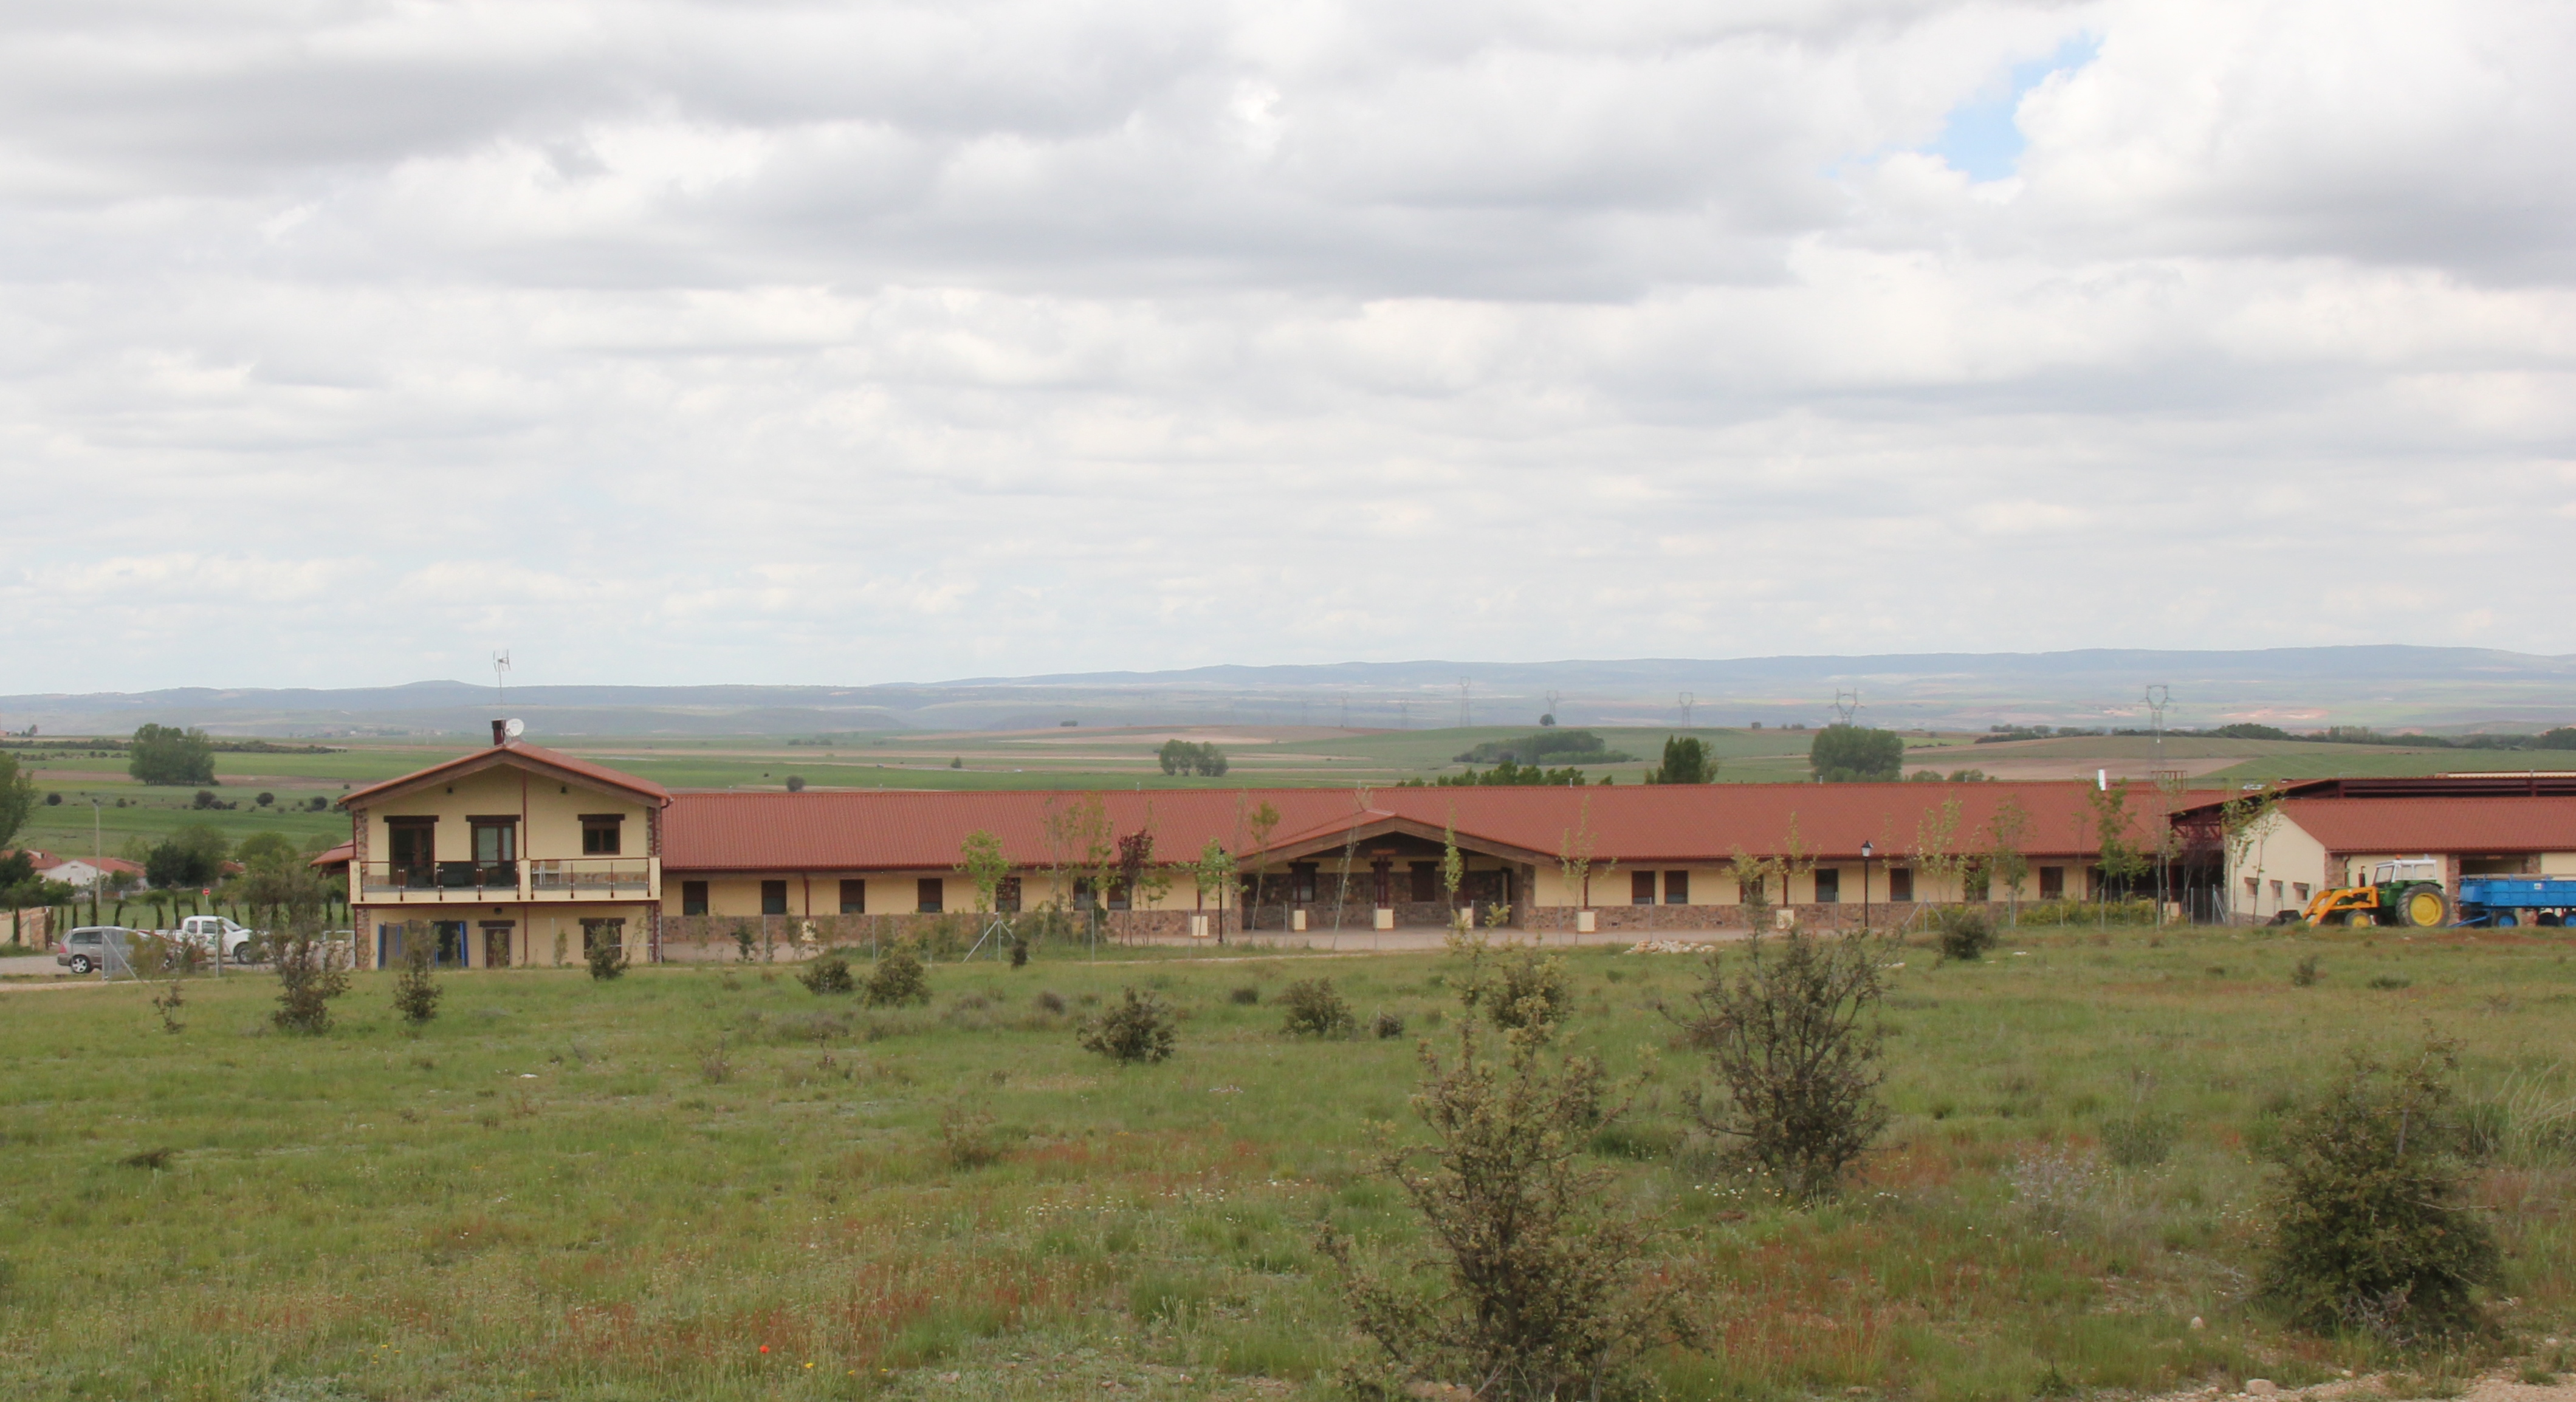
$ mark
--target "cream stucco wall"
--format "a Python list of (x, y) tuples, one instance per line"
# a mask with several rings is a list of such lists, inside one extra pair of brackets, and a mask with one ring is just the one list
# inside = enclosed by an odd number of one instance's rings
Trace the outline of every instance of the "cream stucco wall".
[(2253, 831), (2243, 853), (2230, 849), (2226, 888), (2231, 913), (2263, 922), (2284, 909), (2298, 911), (2307, 903), (2296, 894), (2303, 884), (2312, 896), (2326, 887), (2331, 874), (2327, 871), (2325, 846), (2284, 814), (2275, 812)]
[(519, 857), (539, 860), (583, 857), (580, 815), (616, 813), (623, 817), (620, 858), (642, 860), (646, 855), (650, 809), (639, 799), (581, 786), (505, 765), (469, 774), (455, 781), (367, 805), (359, 819), (367, 825), (366, 848), (369, 862), (384, 862), (391, 852), (387, 818), (436, 816), (434, 847), (436, 860), (461, 861), (472, 859), (470, 818), (478, 816), (520, 817)]

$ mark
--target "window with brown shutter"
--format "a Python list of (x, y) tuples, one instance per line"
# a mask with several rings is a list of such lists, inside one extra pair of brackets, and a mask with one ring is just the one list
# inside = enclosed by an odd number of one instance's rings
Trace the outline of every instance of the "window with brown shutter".
[(866, 881), (862, 878), (851, 878), (839, 880), (839, 908), (842, 915), (866, 914), (865, 897)]
[(1652, 905), (1656, 903), (1656, 875), (1653, 871), (1640, 870), (1632, 872), (1632, 905)]

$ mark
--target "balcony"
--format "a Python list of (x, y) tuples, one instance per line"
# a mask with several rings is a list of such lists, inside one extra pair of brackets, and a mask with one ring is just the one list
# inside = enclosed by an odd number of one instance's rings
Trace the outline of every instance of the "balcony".
[(658, 863), (650, 858), (591, 858), (528, 859), (510, 862), (441, 861), (429, 863), (368, 862), (358, 865), (358, 900), (372, 903), (435, 904), (439, 903), (560, 902), (652, 899), (658, 892)]

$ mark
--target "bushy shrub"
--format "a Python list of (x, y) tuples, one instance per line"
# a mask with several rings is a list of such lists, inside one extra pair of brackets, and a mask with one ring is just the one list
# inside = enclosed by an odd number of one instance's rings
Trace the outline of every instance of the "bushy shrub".
[(1961, 961), (1978, 961), (1994, 942), (1992, 923), (1983, 912), (1969, 907), (1945, 907), (1935, 912), (1934, 923), (1939, 947), (1943, 958)]
[(1237, 1005), (1253, 1005), (1259, 1003), (1260, 995), (1258, 987), (1253, 985), (1244, 985), (1233, 988), (1229, 993), (1229, 1001)]
[(1743, 973), (1730, 983), (1723, 959), (1714, 959), (1683, 1026), (1688, 1041), (1709, 1051), (1721, 1093), (1715, 1101), (1692, 1106), (1703, 1131), (1730, 1147), (1733, 1161), (1770, 1178), (1793, 1197), (1810, 1200), (1830, 1194), (1889, 1121), (1889, 1113), (1876, 1095), (1886, 1073), (1881, 1064), (1883, 1031), (1872, 1015), (1883, 994), (1879, 945), (1861, 932), (1828, 939), (1794, 930), (1781, 937), (1756, 936), (1747, 943)]
[(432, 974), (431, 941), (423, 932), (416, 932), (406, 941), (404, 965), (397, 978), (393, 998), (394, 1006), (407, 1024), (421, 1026), (434, 1019), (443, 991), (436, 983)]
[(2315, 955), (2309, 955), (2299, 959), (2293, 969), (2290, 980), (2294, 986), (2303, 987), (2315, 986), (2321, 976), (2321, 958)]
[(1378, 1039), (1389, 1039), (1401, 1037), (1406, 1029), (1403, 1018), (1395, 1013), (1382, 1011), (1375, 1015), (1371, 1028)]
[(1059, 1015), (1066, 1011), (1067, 1005), (1062, 995), (1052, 990), (1042, 990), (1035, 998), (1036, 1005), (1043, 1013)]
[(622, 938), (612, 931), (589, 940), (586, 945), (585, 956), (590, 975), (594, 980), (607, 981), (620, 977), (629, 968)]
[(1495, 952), (1480, 939), (1452, 942), (1452, 952), (1465, 954), (1469, 967), (1460, 987), (1461, 1000), (1468, 1009), (1480, 1012), (1497, 1027), (1507, 1030), (1555, 1025), (1571, 1010), (1572, 996), (1561, 959), (1526, 945)]
[(798, 981), (817, 996), (847, 994), (855, 990), (856, 982), (846, 957), (839, 952), (830, 952), (811, 960), (798, 975)]
[(899, 946), (888, 950), (880, 957), (871, 971), (863, 989), (863, 1002), (870, 1007), (885, 1007), (929, 1003), (931, 996), (923, 963), (909, 950)]
[(2124, 1168), (2150, 1167), (2163, 1163), (2169, 1156), (2179, 1128), (2172, 1118), (2140, 1107), (2123, 1116), (2105, 1121), (2100, 1129), (2104, 1155), (2116, 1166)]
[(1015, 969), (1025, 968), (1030, 960), (1030, 950), (1026, 940), (1013, 938), (1010, 945), (1009, 966)]
[(1078, 1036), (1079, 1046), (1122, 1063), (1153, 1063), (1168, 1058), (1176, 1041), (1175, 1022), (1171, 1009), (1156, 996), (1126, 986), (1121, 1001), (1084, 1023)]
[(2286, 1123), (2272, 1154), (2282, 1170), (2271, 1198), (2272, 1242), (2260, 1279), (2261, 1290), (2302, 1326), (2321, 1331), (2350, 1330), (2402, 1345), (2467, 1333), (2480, 1323), (2472, 1292), (2498, 1274), (2499, 1251), (2486, 1224), (2466, 1200), (2461, 1163), (2462, 1131), (2449, 1078), (2456, 1067), (2457, 1043), (2432, 1040), (2410, 1063), (2392, 1066), (2355, 1052), (2345, 1071)]
[(332, 1024), (329, 1002), (347, 991), (349, 975), (330, 960), (326, 945), (311, 933), (294, 933), (281, 942), (275, 956), (275, 970), (279, 982), (278, 1007), (271, 1020), (280, 1031), (317, 1035), (328, 1031)]
[(1393, 1146), (1380, 1159), (1423, 1222), (1426, 1252), (1410, 1261), (1371, 1262), (1327, 1224), (1318, 1245), (1341, 1268), (1354, 1326), (1377, 1346), (1373, 1357), (1348, 1364), (1341, 1380), (1349, 1394), (1370, 1399), (1468, 1395), (1516, 1401), (1639, 1396), (1635, 1371), (1641, 1356), (1677, 1333), (1672, 1287), (1646, 1273), (1653, 1243), (1647, 1227), (1620, 1206), (1608, 1171), (1582, 1165), (1585, 1146), (1627, 1108), (1606, 1094), (1601, 1064), (1588, 1057), (1553, 1058), (1544, 1024), (1493, 1036), (1471, 1016), (1461, 1022), (1458, 1056), (1446, 1065), (1426, 1046), (1423, 1082), (1412, 1103), (1432, 1136), (1427, 1147)]
[(1287, 1011), (1283, 1029), (1288, 1035), (1326, 1037), (1346, 1035), (1354, 1028), (1354, 1019), (1347, 1005), (1329, 980), (1315, 979), (1292, 982), (1281, 996), (1280, 1001)]

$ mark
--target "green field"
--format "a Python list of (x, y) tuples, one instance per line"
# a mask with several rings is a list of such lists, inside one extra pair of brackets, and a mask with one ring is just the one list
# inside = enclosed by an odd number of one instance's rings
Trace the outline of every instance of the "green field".
[[(1367, 1122), (1408, 1120), (1416, 1034), (1447, 1045), (1459, 1016), (1446, 957), (1101, 958), (1050, 948), (1028, 967), (936, 965), (931, 1008), (877, 1013), (810, 995), (779, 969), (659, 966), (601, 985), (573, 972), (513, 971), (448, 976), (442, 1017), (416, 1035), (391, 1017), (387, 975), (361, 974), (326, 1038), (270, 1033), (264, 976), (195, 981), (171, 1035), (136, 986), (0, 991), (0, 1145), (0, 1396), (221, 1399), (1322, 1397), (1351, 1340), (1336, 1279), (1312, 1245), (1325, 1219), (1379, 1250), (1409, 1245), (1416, 1227), (1365, 1151)], [(2020, 930), (1985, 964), (1939, 965), (1920, 947), (1894, 952), (1890, 1098), (1898, 1116), (1861, 1182), (1832, 1206), (1796, 1211), (1710, 1167), (1680, 1108), (1704, 1070), (1650, 1009), (1685, 990), (1698, 960), (1589, 950), (1567, 954), (1578, 999), (1565, 1038), (1650, 1077), (1638, 1118), (1593, 1139), (1620, 1202), (1662, 1223), (1660, 1255), (1710, 1344), (1655, 1360), (1669, 1398), (1783, 1399), (1843, 1393), (1950, 1401), (2161, 1390), (2261, 1376), (2296, 1385), (2374, 1362), (2362, 1345), (2295, 1335), (2246, 1299), (2264, 1179), (2251, 1154), (2349, 1043), (2401, 1046), (2426, 1024), (2467, 1041), (2466, 1091), (2525, 1131), (2473, 1180), (2507, 1248), (2498, 1348), (2576, 1328), (2576, 1236), (2569, 1219), (2567, 1026), (2576, 991), (2568, 944), (2537, 939)], [(1184, 1016), (1174, 1060), (1122, 1071), (1074, 1049), (1074, 1019), (1125, 984), (1158, 989)], [(1361, 1016), (1400, 1014), (1407, 1037), (1317, 1042), (1285, 1037), (1273, 999), (1290, 978), (1330, 976)], [(2171, 1119), (2170, 1158), (2122, 1169), (2097, 1154), (2105, 1123), (2140, 1109)], [(2320, 956), (2320, 984), (2292, 987), (2292, 963)]]

